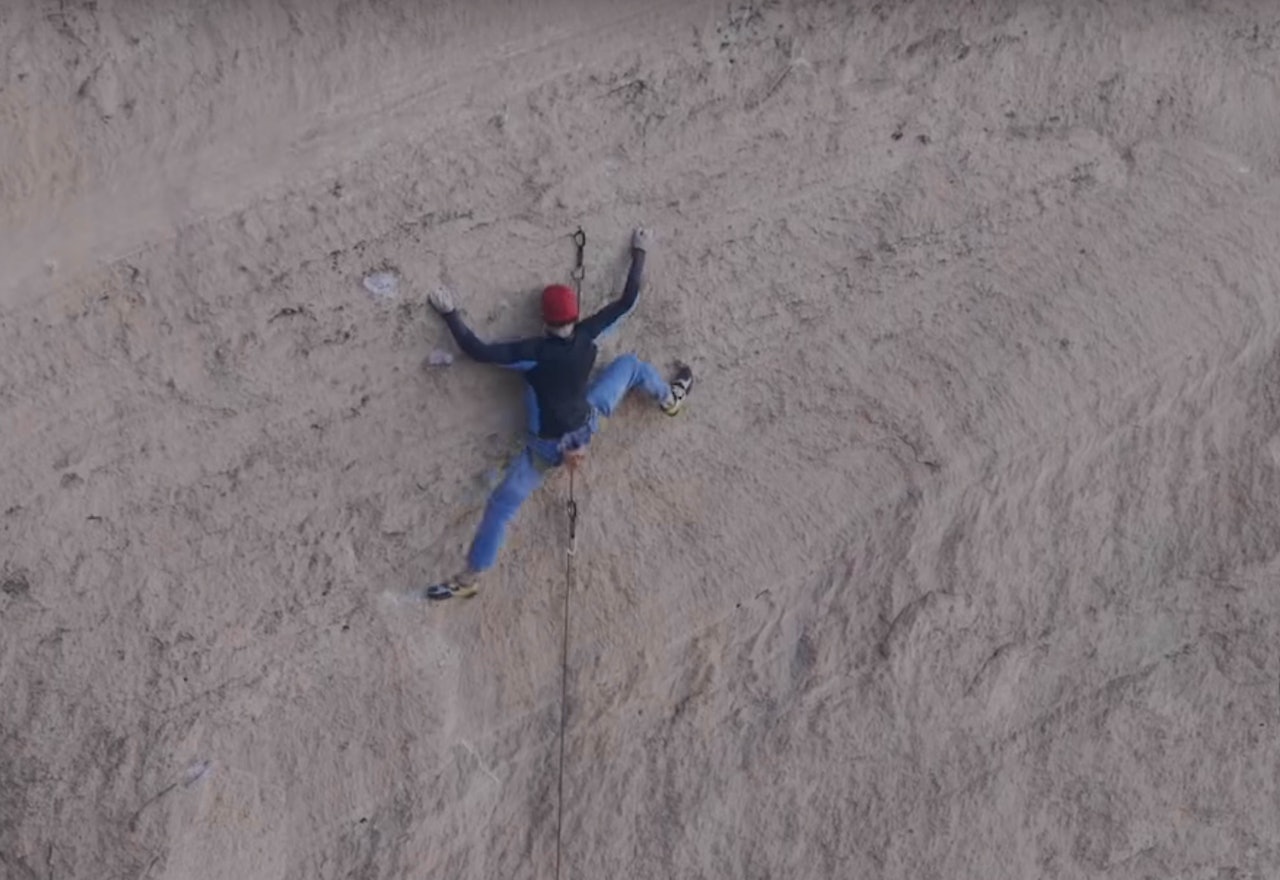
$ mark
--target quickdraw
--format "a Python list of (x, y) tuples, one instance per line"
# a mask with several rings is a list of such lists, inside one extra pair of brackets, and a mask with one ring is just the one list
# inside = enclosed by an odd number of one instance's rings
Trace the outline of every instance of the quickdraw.
[(575, 291), (580, 297), (581, 291), (581, 284), (585, 276), (584, 257), (586, 237), (584, 232), (580, 226), (573, 235), (573, 240), (577, 250), (576, 255), (576, 263), (574, 268), (570, 274), (574, 283)]
[(574, 459), (567, 462), (569, 470), (569, 498), (567, 504), (567, 511), (569, 523), (569, 538), (570, 542), (568, 552), (570, 556), (574, 556), (576, 549), (576, 532), (578, 513), (578, 509), (574, 494), (574, 475), (577, 463)]

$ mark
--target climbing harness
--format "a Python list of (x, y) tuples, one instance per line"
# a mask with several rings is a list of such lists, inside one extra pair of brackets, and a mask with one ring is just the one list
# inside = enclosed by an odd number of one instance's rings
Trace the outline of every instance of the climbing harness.
[[(566, 556), (566, 581), (563, 603), (561, 702), (557, 798), (556, 857), (555, 877), (559, 880), (561, 869), (563, 816), (563, 790), (565, 763), (565, 738), (568, 712), (567, 695), (567, 681), (569, 634), (569, 601), (575, 586), (576, 575), (575, 564), (578, 509), (574, 489), (574, 475), (585, 454), (585, 449), (576, 447), (563, 453), (564, 461), (569, 477), (569, 495), (566, 507), (569, 527), (569, 540)], [(581, 286), (585, 273), (583, 262), (586, 239), (584, 231), (579, 227), (573, 237), (577, 250), (575, 266), (571, 274), (580, 308)]]

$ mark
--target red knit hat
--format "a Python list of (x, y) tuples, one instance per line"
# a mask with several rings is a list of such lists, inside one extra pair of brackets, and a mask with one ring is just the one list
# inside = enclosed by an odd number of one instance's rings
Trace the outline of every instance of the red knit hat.
[(545, 323), (552, 326), (557, 326), (577, 322), (579, 315), (577, 297), (572, 288), (561, 284), (554, 284), (545, 288), (542, 294), (542, 312)]

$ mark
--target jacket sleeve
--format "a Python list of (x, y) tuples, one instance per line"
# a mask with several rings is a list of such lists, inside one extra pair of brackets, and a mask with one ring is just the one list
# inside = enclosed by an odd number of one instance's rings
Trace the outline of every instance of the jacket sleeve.
[(495, 343), (487, 343), (479, 339), (466, 325), (459, 312), (455, 310), (442, 316), (455, 340), (463, 352), (476, 361), (522, 370), (532, 369), (536, 364), (536, 348), (538, 340), (532, 339)]
[(641, 285), (646, 252), (639, 248), (633, 248), (631, 264), (622, 295), (589, 317), (579, 323), (577, 330), (593, 339), (601, 339), (613, 331), (624, 318), (634, 310), (638, 302), (638, 296)]

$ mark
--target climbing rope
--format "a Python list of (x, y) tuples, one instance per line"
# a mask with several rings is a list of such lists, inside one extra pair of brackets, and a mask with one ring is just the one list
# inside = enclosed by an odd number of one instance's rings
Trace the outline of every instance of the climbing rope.
[(570, 539), (566, 562), (566, 584), (563, 603), (561, 701), (561, 714), (560, 718), (557, 805), (556, 862), (555, 877), (559, 880), (561, 869), (564, 794), (565, 746), (568, 708), (567, 701), (567, 681), (569, 630), (569, 599), (574, 587), (574, 563), (576, 524), (576, 504), (573, 497), (573, 466), (569, 469), (570, 489), (570, 498), (568, 504), (570, 531)]
[[(569, 541), (566, 557), (566, 583), (563, 602), (561, 699), (557, 801), (556, 856), (555, 877), (559, 880), (561, 872), (563, 815), (563, 792), (565, 761), (565, 744), (567, 721), (567, 682), (569, 631), (569, 601), (575, 586), (575, 560), (578, 510), (574, 490), (574, 477), (580, 458), (570, 453), (565, 460), (569, 476), (569, 497), (567, 503), (567, 511), (569, 527)], [(571, 275), (580, 308), (581, 285), (584, 275), (583, 261), (586, 237), (580, 226), (573, 237), (577, 249), (576, 264)]]

